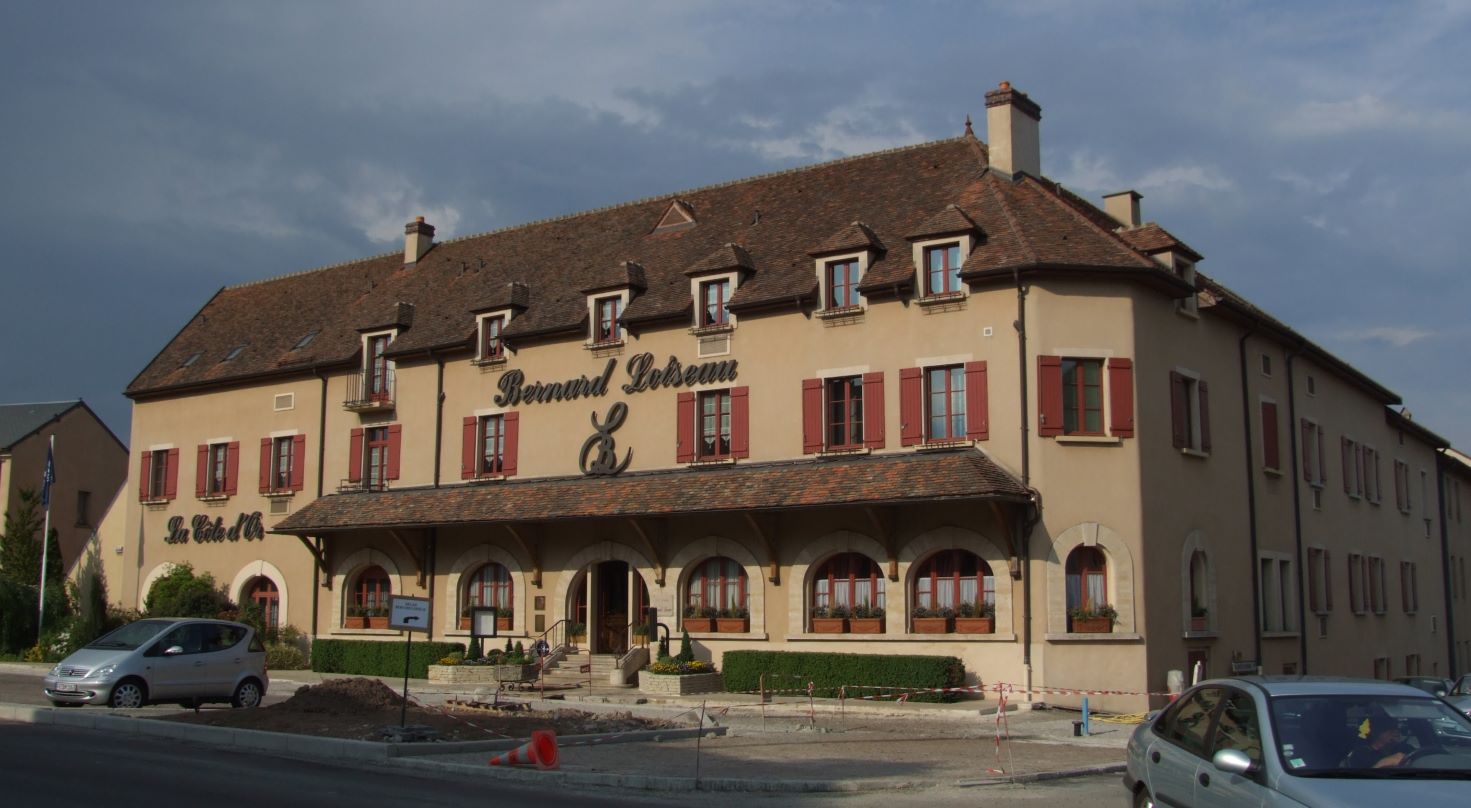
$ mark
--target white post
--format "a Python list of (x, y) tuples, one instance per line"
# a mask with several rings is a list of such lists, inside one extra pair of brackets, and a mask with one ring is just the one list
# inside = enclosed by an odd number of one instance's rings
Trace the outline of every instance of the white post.
[[(46, 586), (47, 570), (47, 562), (49, 539), (50, 503), (49, 480), (43, 484), (43, 491), (46, 501), (46, 509), (43, 530), (41, 538), (41, 573), (39, 586), (38, 621), (37, 644), (41, 640), (44, 618), (44, 595)], [(49, 437), (48, 466), (47, 471), (54, 475), (54, 444), (55, 438), (54, 434)]]

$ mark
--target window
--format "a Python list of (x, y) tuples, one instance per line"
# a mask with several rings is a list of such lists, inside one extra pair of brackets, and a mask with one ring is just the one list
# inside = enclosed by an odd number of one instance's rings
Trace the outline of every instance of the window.
[(863, 415), (863, 376), (850, 376), (828, 379), (825, 385), (825, 404), (826, 410), (825, 427), (826, 447), (830, 449), (846, 449), (862, 447), (864, 438)]
[(966, 413), (965, 374), (961, 365), (927, 369), (925, 377), (926, 399), (926, 421), (925, 440), (930, 441), (964, 440), (966, 436)]
[(139, 493), (140, 501), (153, 502), (170, 500), (176, 497), (179, 451), (176, 447), (144, 451), (141, 455), (140, 482)]
[(676, 462), (719, 461), (749, 457), (749, 387), (736, 387), (731, 389), (681, 393), (677, 396), (676, 439)]
[(1415, 562), (1401, 561), (1401, 576), (1402, 608), (1405, 613), (1412, 614), (1418, 611), (1418, 583), (1417, 566)]
[(1315, 488), (1320, 488), (1326, 484), (1326, 470), (1324, 432), (1322, 426), (1304, 417), (1301, 421), (1302, 449), (1302, 468), (1305, 481)]
[(352, 597), (352, 604), (366, 616), (388, 616), (389, 596), (392, 592), (390, 579), (385, 571), (379, 566), (370, 566), (359, 575), (351, 591)]
[(961, 267), (960, 243), (949, 244), (925, 248), (924, 255), (926, 269), (925, 296), (931, 296), (961, 292), (959, 275)]
[(1280, 472), (1282, 468), (1280, 446), (1280, 429), (1276, 402), (1264, 400), (1260, 402), (1263, 457), (1263, 467), (1268, 470)]
[(1261, 354), (1261, 372), (1263, 376), (1270, 378), (1272, 375), (1272, 365), (1271, 356), (1265, 353)]
[(1350, 592), (1350, 607), (1352, 612), (1359, 615), (1364, 614), (1368, 609), (1369, 598), (1368, 593), (1368, 559), (1360, 554), (1350, 553), (1347, 558)]
[(302, 490), (304, 486), (305, 435), (291, 435), (261, 439), (261, 469), (260, 492), (265, 494), (288, 493)]
[(481, 322), (481, 346), (480, 357), (482, 361), (496, 360), (504, 358), (505, 348), (503, 336), (506, 319), (503, 315), (484, 317)]
[(707, 327), (727, 325), (729, 321), (729, 314), (726, 307), (729, 300), (731, 283), (729, 279), (705, 281), (700, 284), (699, 327)]
[(388, 430), (384, 427), (377, 427), (366, 430), (366, 454), (364, 460), (366, 482), (369, 489), (374, 490), (381, 490), (386, 487), (388, 451)]
[(884, 373), (858, 374), (803, 380), (803, 452), (809, 454), (825, 451), (851, 451), (866, 448), (882, 448), (884, 444)]
[(390, 400), (392, 396), (391, 369), (386, 354), (387, 348), (391, 339), (392, 334), (380, 334), (368, 337), (366, 354), (367, 366), (367, 386), (368, 400), (377, 402)]
[(1387, 606), (1385, 571), (1384, 560), (1379, 557), (1369, 557), (1368, 562), (1368, 589), (1369, 605), (1374, 614), (1381, 615), (1385, 613)]
[(202, 356), (202, 352), (195, 352), (187, 357), (180, 365), (180, 368), (186, 368), (191, 366), (196, 363), (198, 359)]
[(1315, 396), (1316, 392), (1316, 386), (1314, 377), (1307, 374), (1305, 384), (1307, 396)]
[(1258, 559), (1261, 585), (1261, 619), (1263, 632), (1289, 632), (1295, 630), (1292, 605), (1294, 601), (1294, 575), (1290, 558), (1275, 554), (1263, 554)]
[(686, 608), (695, 610), (697, 615), (709, 610), (730, 614), (735, 610), (748, 608), (747, 576), (743, 567), (733, 559), (722, 557), (714, 557), (701, 562), (694, 570), (689, 581), (686, 597)]
[(1170, 375), (1171, 391), (1172, 432), (1173, 447), (1203, 453), (1208, 453), (1211, 449), (1207, 383), (1192, 374), (1173, 370)]
[(300, 350), (310, 345), (318, 334), (320, 331), (313, 331), (308, 333), (298, 340), (293, 346), (291, 350), (294, 351)]
[(1320, 615), (1329, 613), (1333, 607), (1330, 551), (1322, 548), (1310, 547), (1307, 554), (1308, 567), (1309, 609)]
[(200, 498), (220, 498), (237, 494), (238, 484), (239, 442), (222, 442), (198, 445), (196, 473), (196, 496)]
[(858, 290), (860, 272), (858, 258), (828, 262), (825, 269), (826, 277), (827, 299), (824, 304), (826, 309), (842, 309), (858, 307), (860, 300)]
[(265, 627), (268, 632), (274, 631), (280, 624), (280, 594), (276, 585), (271, 579), (263, 577), (257, 577), (250, 582), (246, 589), (246, 600), (260, 608)]
[(1080, 611), (1094, 611), (1109, 604), (1108, 599), (1107, 572), (1106, 560), (1101, 550), (1095, 547), (1078, 546), (1068, 554), (1065, 566), (1065, 584), (1070, 631), (1072, 615)]
[(1410, 469), (1407, 463), (1401, 460), (1394, 460), (1394, 467), (1396, 502), (1398, 508), (1402, 513), (1409, 514), (1412, 509), (1410, 489)]
[(942, 551), (928, 558), (919, 568), (914, 581), (914, 606), (930, 609), (957, 608), (962, 604), (995, 605), (995, 580), (990, 566), (975, 553), (958, 549)]
[(462, 615), (468, 615), (469, 609), (476, 607), (493, 607), (499, 610), (498, 617), (511, 618), (513, 611), (513, 583), (508, 569), (502, 564), (491, 562), (482, 566), (470, 576), (465, 586)]
[(1210, 749), (1211, 755), (1224, 749), (1233, 749), (1243, 752), (1253, 763), (1260, 764), (1262, 760), (1261, 732), (1256, 707), (1251, 697), (1239, 691), (1227, 689), (1224, 703), (1217, 718), (1214, 736)]
[(593, 339), (594, 344), (617, 342), (622, 340), (622, 332), (621, 317), (623, 302), (622, 296), (611, 296), (597, 299), (594, 303), (595, 317)]
[(402, 441), (401, 424), (393, 424), (385, 426), (355, 428), (351, 431), (348, 487), (361, 487), (371, 490), (386, 490), (389, 481), (398, 479)]
[(245, 345), (240, 345), (231, 349), (221, 361), (222, 363), (233, 361), (241, 355), (247, 346)]
[(516, 474), (517, 465), (519, 426), (519, 412), (509, 412), (476, 416), (466, 416), (463, 420), (462, 445), (462, 479), (468, 480), (488, 477), (509, 476)]
[(1375, 448), (1367, 446), (1362, 446), (1362, 472), (1365, 498), (1372, 504), (1378, 505), (1381, 501), (1381, 481), (1379, 455)]
[(505, 425), (503, 416), (485, 416), (479, 419), (478, 451), (476, 458), (478, 475), (488, 475), (501, 473), (504, 466), (505, 444)]
[(1133, 374), (1132, 359), (1121, 358), (1104, 359), (1063, 357), (1043, 355), (1038, 357), (1039, 368), (1038, 403), (1038, 434), (1043, 437), (1078, 436), (1111, 436), (1115, 438), (1134, 438)]
[(851, 609), (862, 606), (882, 609), (885, 605), (885, 578), (877, 563), (865, 556), (855, 553), (846, 553), (831, 558), (818, 567), (813, 580), (813, 608), (820, 614), (825, 610), (840, 607)]
[(1209, 588), (1208, 557), (1204, 551), (1197, 550), (1192, 553), (1189, 568), (1189, 604), (1193, 627), (1196, 620), (1200, 621), (1200, 631), (1208, 625), (1210, 598)]
[(80, 527), (90, 527), (90, 491), (80, 490), (77, 493), (77, 500), (75, 520), (75, 526)]
[(1356, 440), (1345, 435), (1341, 437), (1341, 468), (1343, 476), (1343, 485), (1345, 493), (1355, 500), (1361, 498), (1365, 495), (1364, 461), (1362, 448)]
[(972, 361), (965, 364), (926, 368), (905, 368), (900, 370), (901, 444), (907, 446), (933, 442), (947, 443), (956, 441), (988, 439), (988, 387), (986, 361)]

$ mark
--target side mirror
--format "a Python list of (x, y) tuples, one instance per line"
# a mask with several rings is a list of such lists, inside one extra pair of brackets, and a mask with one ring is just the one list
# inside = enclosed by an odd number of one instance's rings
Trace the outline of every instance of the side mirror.
[(1254, 770), (1255, 765), (1246, 753), (1237, 749), (1223, 749), (1216, 752), (1212, 759), (1212, 763), (1218, 770), (1239, 775), (1246, 775)]
[(1437, 688), (1434, 692), (1434, 696), (1444, 698), (1448, 693), (1443, 689)]
[(162, 652), (166, 656), (173, 656), (183, 654), (184, 650), (182, 646), (175, 645), (168, 648)]

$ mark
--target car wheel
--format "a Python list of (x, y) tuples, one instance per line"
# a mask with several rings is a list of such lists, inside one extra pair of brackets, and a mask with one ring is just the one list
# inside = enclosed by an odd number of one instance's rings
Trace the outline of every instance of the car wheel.
[(147, 701), (146, 686), (139, 680), (131, 678), (119, 682), (113, 689), (109, 697), (108, 705), (113, 708), (138, 708), (144, 706)]
[(251, 708), (259, 706), (263, 695), (259, 682), (254, 679), (247, 679), (238, 685), (231, 700), (232, 706), (236, 708)]
[(1148, 788), (1141, 786), (1134, 794), (1133, 804), (1134, 808), (1154, 808), (1155, 804)]

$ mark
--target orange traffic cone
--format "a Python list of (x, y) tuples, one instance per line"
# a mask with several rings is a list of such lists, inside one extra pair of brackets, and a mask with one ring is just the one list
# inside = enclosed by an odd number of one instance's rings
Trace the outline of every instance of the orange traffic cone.
[(559, 754), (554, 731), (533, 731), (530, 740), (518, 748), (491, 758), (488, 762), (490, 766), (509, 765), (535, 765), (544, 770), (557, 769), (559, 762)]

